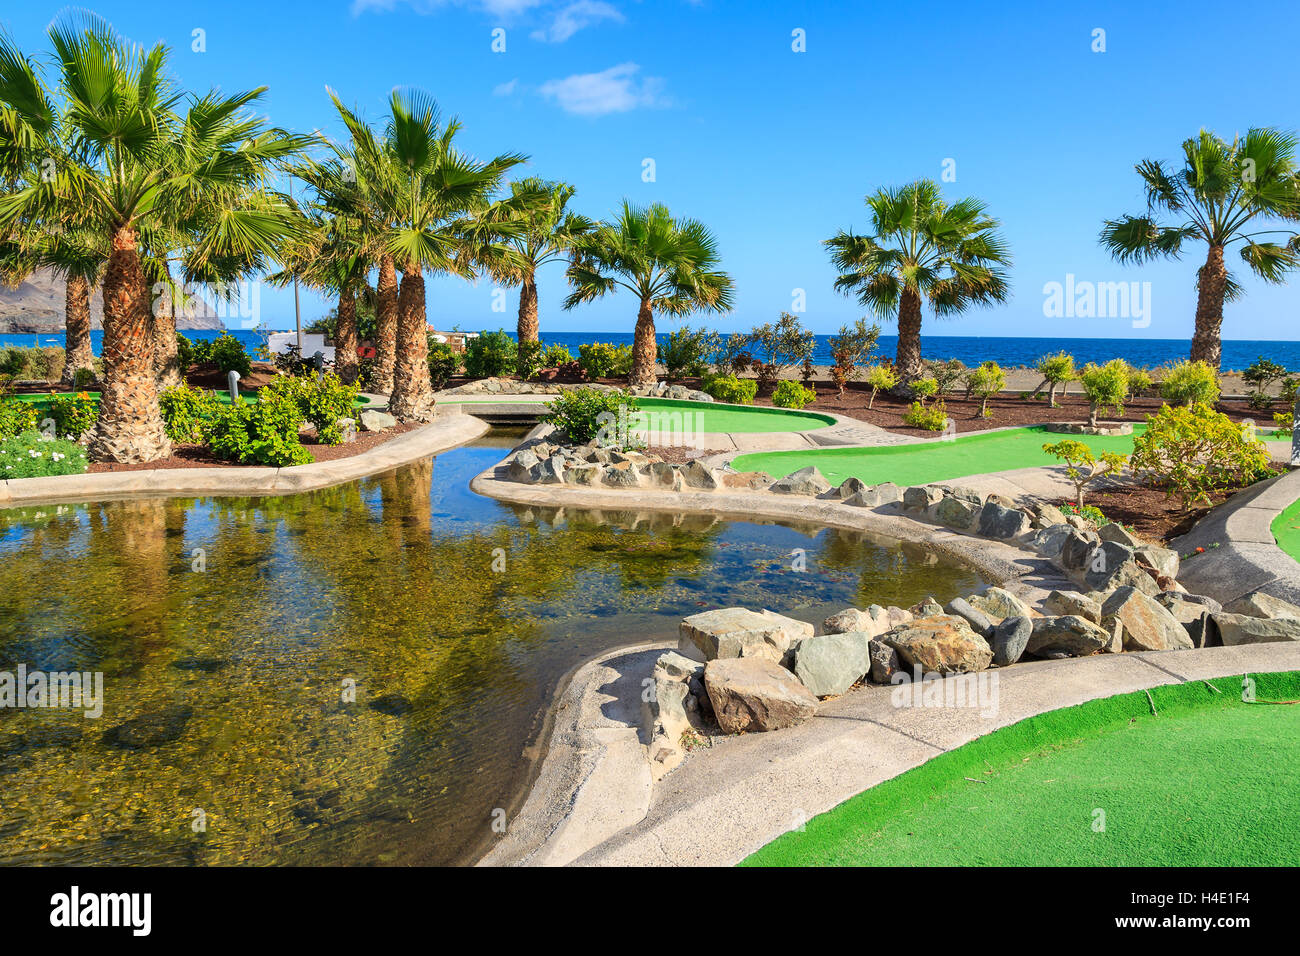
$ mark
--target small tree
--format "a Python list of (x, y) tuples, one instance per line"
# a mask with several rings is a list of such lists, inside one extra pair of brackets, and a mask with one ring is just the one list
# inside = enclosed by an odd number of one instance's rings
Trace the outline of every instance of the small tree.
[(766, 323), (754, 329), (749, 341), (758, 353), (753, 366), (758, 378), (760, 387), (774, 383), (784, 370), (800, 364), (813, 353), (815, 346), (815, 334), (804, 329), (796, 316), (783, 311), (776, 323)]
[(1120, 359), (1114, 359), (1102, 367), (1090, 362), (1080, 374), (1079, 379), (1086, 395), (1090, 402), (1088, 426), (1097, 427), (1099, 412), (1115, 410), (1118, 414), (1123, 415), (1123, 404), (1128, 396), (1128, 371), (1126, 363)]
[(878, 324), (867, 327), (865, 319), (858, 319), (855, 326), (841, 326), (838, 334), (831, 337), (829, 344), (834, 364), (831, 370), (831, 376), (838, 390), (839, 397), (843, 399), (847, 382), (858, 373), (860, 365), (865, 364), (875, 350), (880, 331)]
[(1117, 474), (1123, 470), (1128, 457), (1114, 452), (1105, 452), (1098, 458), (1087, 444), (1077, 440), (1069, 439), (1054, 443), (1043, 444), (1043, 451), (1065, 462), (1067, 466), (1067, 474), (1076, 487), (1076, 504), (1081, 510), (1084, 506), (1084, 489), (1086, 485), (1097, 479), (1110, 474)]
[(967, 384), (970, 392), (981, 399), (981, 416), (989, 417), (987, 403), (990, 398), (1000, 392), (1006, 385), (1005, 373), (996, 362), (991, 360), (985, 362), (970, 372), (967, 378)]
[(1287, 376), (1288, 370), (1283, 366), (1262, 356), (1244, 371), (1242, 379), (1251, 386), (1253, 390), (1250, 399), (1251, 406), (1257, 408), (1266, 408), (1273, 403), (1273, 397), (1268, 394), (1268, 390), (1274, 382), (1280, 381)]
[(1160, 387), (1161, 396), (1167, 401), (1173, 403), (1180, 403), (1188, 407), (1196, 403), (1211, 405), (1218, 400), (1220, 389), (1217, 371), (1204, 361), (1184, 361), (1175, 365), (1164, 374)]
[(879, 391), (888, 391), (898, 385), (898, 378), (891, 366), (880, 364), (871, 368), (866, 374), (865, 383), (872, 389), (868, 407), (870, 410), (873, 406), (874, 399)]
[(1077, 377), (1077, 373), (1073, 356), (1063, 350), (1057, 353), (1046, 355), (1040, 358), (1036, 366), (1036, 371), (1043, 376), (1043, 380), (1033, 392), (1036, 398), (1041, 392), (1045, 384), (1048, 388), (1049, 407), (1058, 407), (1055, 396), (1057, 388), (1065, 386)]
[(967, 376), (968, 369), (959, 359), (951, 359), (945, 361), (931, 360), (924, 363), (926, 371), (935, 380), (938, 394), (943, 395), (952, 392), (957, 384)]

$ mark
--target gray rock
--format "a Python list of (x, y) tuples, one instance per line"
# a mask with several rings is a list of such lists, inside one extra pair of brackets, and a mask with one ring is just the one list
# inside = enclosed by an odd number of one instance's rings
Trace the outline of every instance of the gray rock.
[(388, 413), (375, 410), (363, 410), (360, 414), (360, 426), (363, 431), (382, 431), (396, 427), (397, 421), (395, 417)]
[(1210, 624), (1209, 615), (1222, 609), (1219, 603), (1210, 598), (1169, 591), (1157, 595), (1155, 600), (1171, 614), (1186, 630), (1194, 647), (1201, 648), (1218, 644), (1217, 634)]
[(952, 497), (976, 505), (978, 511), (978, 506), (982, 506), (985, 499), (980, 493), (968, 487), (962, 486), (948, 486), (939, 486), (941, 493), (946, 497)]
[(1093, 623), (1100, 624), (1102, 607), (1100, 603), (1085, 595), (1077, 592), (1064, 592), (1054, 589), (1043, 602), (1044, 610), (1056, 616), (1079, 616)]
[(808, 496), (816, 496), (826, 493), (831, 487), (829, 483), (815, 466), (809, 466), (776, 481), (770, 486), (769, 490), (775, 493)]
[(1162, 575), (1172, 580), (1176, 580), (1180, 569), (1180, 556), (1176, 551), (1152, 545), (1143, 545), (1135, 550), (1134, 554), (1135, 558), (1148, 564)]
[(955, 530), (966, 531), (971, 529), (979, 515), (979, 505), (964, 499), (949, 495), (945, 495), (936, 506), (934, 514), (936, 519), (945, 526)]
[(1025, 648), (1025, 652), (1041, 657), (1051, 654), (1066, 654), (1072, 656), (1087, 656), (1102, 650), (1111, 643), (1111, 635), (1101, 627), (1078, 616), (1067, 615), (1036, 618), (1032, 620), (1032, 632)]
[(1118, 523), (1110, 522), (1098, 528), (1098, 535), (1102, 541), (1119, 543), (1135, 550), (1146, 544)]
[(604, 469), (601, 479), (603, 485), (611, 487), (637, 487), (640, 483), (640, 476), (636, 467), (629, 462), (613, 463)]
[(860, 631), (843, 633), (808, 637), (799, 642), (794, 654), (794, 673), (813, 695), (820, 698), (843, 695), (870, 670), (869, 647), (870, 635)]
[(704, 682), (717, 722), (725, 733), (768, 731), (796, 725), (806, 720), (816, 712), (817, 700), (791, 673), (774, 662), (758, 658), (713, 659), (706, 665)]
[(507, 479), (518, 482), (529, 482), (531, 478), (530, 472), (533, 467), (537, 465), (539, 460), (533, 452), (527, 449), (523, 449), (514, 453), (509, 460), (507, 471)]
[(868, 644), (870, 664), (870, 670), (869, 677), (871, 681), (881, 684), (890, 684), (892, 676), (901, 669), (902, 663), (896, 650), (881, 640), (871, 639)]
[(1065, 514), (1057, 507), (1047, 502), (1040, 502), (1033, 505), (1032, 509), (1033, 519), (1033, 524), (1036, 529), (1046, 529), (1056, 526), (1064, 526), (1068, 528)]
[(793, 640), (803, 635), (794, 633), (779, 620), (741, 607), (733, 607), (706, 611), (686, 618), (679, 624), (679, 650), (688, 655), (710, 660), (721, 658), (759, 657), (778, 662), (785, 656)]
[(971, 606), (985, 614), (994, 624), (1006, 618), (1018, 616), (1032, 617), (1032, 612), (1026, 603), (1001, 587), (990, 587), (981, 594), (969, 596), (968, 602)]
[(1149, 595), (1157, 594), (1161, 589), (1153, 578), (1134, 559), (1134, 550), (1120, 543), (1105, 541), (1096, 546), (1089, 552), (1086, 565), (1082, 570), (1073, 572), (1071, 576), (1087, 590), (1112, 591), (1122, 587), (1133, 587)]
[(561, 455), (553, 455), (539, 462), (528, 470), (529, 483), (545, 485), (562, 483), (567, 463)]
[(1064, 543), (1072, 535), (1076, 533), (1069, 525), (1061, 523), (1038, 530), (1029, 540), (1029, 546), (1050, 560), (1054, 562), (1060, 557)]
[(569, 467), (564, 471), (563, 480), (566, 484), (589, 486), (596, 485), (601, 479), (603, 466), (595, 463), (580, 463)]
[(967, 601), (958, 597), (950, 601), (946, 606), (947, 613), (958, 616), (966, 620), (974, 631), (987, 639), (993, 631), (994, 624), (984, 613), (971, 606)]
[(925, 673), (953, 674), (985, 670), (992, 661), (992, 651), (987, 642), (972, 630), (964, 619), (950, 615), (936, 615), (914, 620), (886, 634), (883, 639), (886, 644), (896, 650), (904, 663)]
[(1001, 667), (1016, 663), (1025, 651), (1033, 631), (1033, 624), (1030, 618), (1021, 616), (1007, 618), (994, 627), (990, 641), (993, 654), (992, 664)]
[(919, 486), (917, 487), (910, 487), (903, 492), (902, 505), (904, 510), (915, 512), (926, 512), (930, 506), (938, 503), (943, 497), (943, 490), (935, 486)]
[(848, 608), (825, 619), (823, 626), (824, 632), (829, 634), (862, 631), (875, 639), (900, 622), (890, 617), (888, 610), (878, 605), (870, 605), (865, 611), (854, 608)]
[(1176, 591), (1165, 591), (1155, 596), (1168, 610), (1174, 611), (1174, 605), (1183, 603), (1196, 605), (1212, 613), (1224, 610), (1223, 606), (1216, 600), (1208, 596)]
[(1007, 507), (997, 502), (989, 501), (983, 507), (979, 515), (978, 534), (983, 537), (1001, 540), (1009, 540), (1017, 538), (1029, 532), (1033, 526), (1029, 515), (1020, 510)]
[(860, 479), (851, 476), (843, 481), (836, 490), (839, 498), (843, 499), (847, 499), (859, 494), (868, 489), (868, 485)]
[(667, 651), (660, 656), (656, 662), (653, 669), (656, 677), (661, 671), (666, 678), (682, 681), (687, 681), (694, 676), (702, 676), (704, 668), (704, 662), (693, 660), (674, 651)]
[(944, 610), (942, 606), (933, 596), (929, 596), (910, 609), (910, 613), (915, 617), (926, 617), (943, 614)]
[(844, 499), (845, 504), (857, 507), (868, 507), (873, 508), (894, 503), (901, 501), (902, 493), (896, 484), (886, 482), (878, 485), (869, 487)]
[(1246, 644), (1300, 641), (1300, 618), (1278, 618), (1272, 619), (1250, 616), (1223, 611), (1209, 615), (1222, 645), (1235, 646)]
[(1123, 626), (1122, 642), (1125, 650), (1144, 651), (1179, 649), (1189, 649), (1194, 646), (1186, 629), (1167, 609), (1154, 599), (1136, 588), (1125, 586), (1119, 588), (1108, 597), (1102, 608), (1101, 626), (1111, 633), (1117, 623)]
[(1229, 613), (1264, 618), (1272, 620), (1281, 619), (1300, 619), (1300, 607), (1263, 592), (1257, 591), (1229, 603), (1223, 610)]
[(722, 482), (716, 472), (704, 466), (697, 458), (680, 467), (680, 473), (684, 482), (687, 487), (706, 490), (714, 490), (721, 486)]

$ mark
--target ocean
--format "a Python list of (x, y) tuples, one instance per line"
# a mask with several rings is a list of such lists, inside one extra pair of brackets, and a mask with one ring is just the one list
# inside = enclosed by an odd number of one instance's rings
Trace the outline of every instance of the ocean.
[[(1137, 366), (1153, 367), (1185, 359), (1190, 351), (1190, 341), (1134, 338), (1055, 338), (950, 336), (922, 335), (923, 357), (938, 360), (958, 359), (970, 367), (991, 359), (1005, 367), (1032, 366), (1044, 354), (1064, 349), (1072, 354), (1078, 364), (1122, 358)], [(1292, 370), (1300, 370), (1300, 342), (1279, 341), (1224, 340), (1222, 369), (1242, 371), (1262, 355)], [(632, 332), (543, 332), (543, 343), (566, 346), (576, 357), (579, 344), (595, 342), (630, 344), (633, 340)], [(63, 345), (63, 334), (0, 334), (0, 346)], [(814, 359), (820, 365), (830, 364), (829, 336), (819, 334)], [(243, 341), (250, 351), (262, 343), (258, 334), (250, 330), (232, 330), (231, 334)], [(896, 350), (897, 336), (881, 335), (880, 353), (891, 357)], [(192, 338), (214, 339), (220, 332), (211, 330), (188, 330), (183, 333)], [(92, 347), (97, 355), (100, 351), (102, 332), (92, 331)], [(666, 332), (658, 336), (662, 342), (668, 337)]]

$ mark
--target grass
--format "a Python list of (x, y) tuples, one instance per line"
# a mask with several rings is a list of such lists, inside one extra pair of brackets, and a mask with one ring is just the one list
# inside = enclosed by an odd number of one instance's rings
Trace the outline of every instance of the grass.
[(1277, 516), (1270, 527), (1279, 547), (1300, 563), (1300, 500), (1297, 500)]
[(652, 398), (637, 398), (638, 412), (631, 415), (629, 423), (634, 428), (648, 428), (658, 431), (682, 431), (685, 425), (703, 432), (714, 433), (772, 433), (813, 430), (834, 424), (835, 418), (813, 412), (768, 407), (735, 405)]
[[(860, 794), (808, 822), (803, 831), (786, 833), (742, 862), (744, 866), (848, 865), (1121, 866), (1291, 865), (1300, 854), (1300, 806), (1292, 786), (1300, 770), (1300, 705), (1262, 703), (1300, 698), (1300, 672), (1253, 675), (1256, 703), (1243, 703), (1240, 677), (1183, 683), (1094, 701), (1030, 718), (980, 738)], [(1098, 811), (1104, 811), (1104, 828), (1097, 829)]]
[[(890, 481), (903, 487), (1020, 468), (1059, 464), (1059, 460), (1042, 451), (1042, 444), (1068, 438), (1080, 439), (1096, 452), (1111, 451), (1127, 454), (1132, 452), (1133, 436), (1104, 436), (1066, 435), (1047, 432), (1043, 426), (1029, 426), (926, 442), (852, 449), (813, 449), (784, 452), (759, 452), (740, 456), (731, 463), (737, 471), (764, 471), (780, 478), (809, 465), (815, 465), (832, 484), (838, 484), (849, 477), (856, 477), (870, 485)], [(1134, 425), (1134, 435), (1142, 434), (1146, 425)]]

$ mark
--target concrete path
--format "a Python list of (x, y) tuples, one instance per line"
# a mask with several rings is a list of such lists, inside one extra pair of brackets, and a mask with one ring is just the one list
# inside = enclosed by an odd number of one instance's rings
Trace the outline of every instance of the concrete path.
[(1161, 685), (1233, 675), (1300, 669), (1300, 644), (1267, 644), (1027, 662), (987, 673), (998, 676), (996, 695), (983, 708), (920, 708), (895, 706), (892, 687), (869, 686), (823, 704), (812, 721), (778, 732), (715, 738), (711, 747), (692, 752), (682, 766), (653, 786), (636, 720), (623, 702), (647, 675), (664, 646), (618, 650), (580, 668), (563, 695), (549, 751), (536, 786), (506, 835), (480, 862), (485, 865), (733, 865), (778, 836), (860, 792), (987, 733), (1046, 711)]

